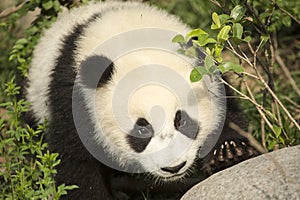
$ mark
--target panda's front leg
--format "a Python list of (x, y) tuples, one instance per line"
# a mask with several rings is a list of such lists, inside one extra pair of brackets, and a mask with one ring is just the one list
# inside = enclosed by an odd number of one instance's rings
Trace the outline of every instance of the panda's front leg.
[[(60, 199), (75, 200), (94, 200), (103, 199), (108, 200), (112, 199), (111, 189), (109, 181), (111, 169), (107, 167), (94, 158), (87, 150), (82, 143), (74, 127), (75, 126), (66, 126), (66, 124), (59, 123), (54, 119), (50, 124), (49, 130), (46, 134), (46, 140), (51, 151), (59, 153), (61, 163), (56, 167), (57, 171), (55, 178), (57, 186), (62, 184), (69, 185), (77, 185), (79, 188), (67, 191), (68, 195), (63, 195)], [(55, 119), (59, 119), (56, 115)]]
[(109, 185), (109, 176), (105, 175), (108, 174), (106, 167), (101, 165), (98, 161), (90, 160), (71, 160), (67, 161), (63, 159), (61, 163), (58, 168), (58, 174), (55, 176), (57, 184), (61, 184), (65, 183), (67, 185), (77, 185), (79, 188), (69, 191), (67, 195), (62, 196), (61, 199), (74, 200), (97, 200), (103, 199), (108, 200), (112, 199), (112, 196)]

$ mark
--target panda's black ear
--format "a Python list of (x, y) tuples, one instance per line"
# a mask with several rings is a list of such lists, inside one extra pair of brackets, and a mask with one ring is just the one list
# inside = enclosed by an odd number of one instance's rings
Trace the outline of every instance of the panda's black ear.
[(85, 60), (84, 60), (80, 66), (80, 73), (79, 71), (81, 83), (85, 86), (89, 88), (96, 88), (101, 87), (106, 84), (111, 79), (114, 69), (114, 63), (108, 58), (104, 56), (101, 56), (96, 55), (89, 57)]

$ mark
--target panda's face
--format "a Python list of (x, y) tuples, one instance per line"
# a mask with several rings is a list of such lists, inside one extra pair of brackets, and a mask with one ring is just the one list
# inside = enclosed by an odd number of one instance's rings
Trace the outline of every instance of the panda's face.
[(136, 154), (136, 158), (142, 165), (146, 171), (149, 171), (158, 176), (168, 178), (174, 177), (178, 178), (184, 175), (185, 171), (190, 167), (193, 162), (198, 149), (193, 147), (199, 132), (200, 124), (196, 119), (198, 117), (189, 115), (180, 102), (180, 99), (173, 93), (161, 85), (150, 84), (139, 87), (129, 99), (129, 113), (134, 124), (126, 137), (127, 144)]
[[(164, 180), (174, 180), (183, 177), (192, 165), (197, 155), (198, 150), (203, 143), (210, 126), (211, 110), (210, 111), (211, 101), (207, 89), (204, 83), (200, 82), (194, 84), (190, 82), (189, 77), (192, 67), (188, 62), (173, 55), (163, 55), (152, 52), (143, 52), (143, 56), (148, 56), (146, 61), (140, 54), (139, 60), (135, 59), (138, 55), (134, 53), (114, 62), (115, 70), (109, 83), (103, 87), (97, 89), (97, 93), (95, 101), (96, 111), (96, 115), (101, 135), (98, 135), (98, 140), (104, 141), (104, 145), (112, 155), (120, 164), (125, 166), (130, 163), (139, 163), (145, 172), (149, 172), (155, 176), (160, 177)], [(163, 63), (155, 64), (157, 59), (161, 61), (160, 55), (165, 58)], [(151, 64), (147, 64), (147, 60), (151, 60)]]

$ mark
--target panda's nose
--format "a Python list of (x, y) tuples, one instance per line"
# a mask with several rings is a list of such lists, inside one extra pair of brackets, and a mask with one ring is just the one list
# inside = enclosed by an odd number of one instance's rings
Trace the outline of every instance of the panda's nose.
[(161, 168), (162, 171), (174, 174), (180, 171), (180, 169), (181, 169), (185, 166), (186, 162), (186, 161), (176, 166), (171, 167), (167, 167)]

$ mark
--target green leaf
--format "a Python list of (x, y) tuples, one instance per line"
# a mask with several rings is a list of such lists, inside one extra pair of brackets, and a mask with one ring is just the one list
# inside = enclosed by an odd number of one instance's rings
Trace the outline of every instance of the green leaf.
[(26, 38), (22, 38), (22, 39), (17, 40), (16, 44), (23, 45), (27, 44), (28, 42)]
[(281, 136), (279, 136), (279, 138), (280, 142), (284, 145), (286, 145), (285, 139)]
[(53, 7), (56, 12), (60, 11), (60, 5), (59, 1), (56, 0), (55, 2), (54, 0)]
[(24, 48), (24, 45), (22, 44), (17, 44), (13, 46), (13, 49), (18, 49), (19, 50)]
[(208, 55), (212, 55), (213, 54), (211, 50), (209, 50), (211, 49), (207, 47), (206, 46), (205, 51)]
[(176, 35), (172, 40), (173, 43), (184, 43), (184, 41), (185, 41), (183, 36), (180, 34)]
[(270, 111), (266, 109), (265, 108), (265, 112), (269, 115), (268, 116), (275, 120), (277, 120), (277, 118), (275, 114)]
[(33, 26), (31, 27), (26, 30), (25, 29), (25, 33), (29, 35), (33, 35), (39, 31), (39, 28), (37, 26)]
[(259, 13), (259, 17), (262, 21), (263, 20), (271, 15), (270, 14), (269, 12), (264, 12), (260, 14)]
[(25, 63), (26, 60), (23, 58), (19, 56), (18, 55), (17, 60), (20, 64)]
[(225, 45), (216, 45), (214, 49), (215, 57), (215, 58), (218, 62), (222, 62), (222, 59), (221, 54), (223, 50), (224, 46)]
[(212, 57), (213, 56), (207, 55), (205, 58), (205, 66), (208, 71), (209, 71), (210, 68), (215, 65), (214, 61)]
[(221, 42), (226, 42), (224, 41), (228, 40), (229, 36), (230, 35), (228, 35), (231, 28), (231, 27), (227, 25), (223, 27), (217, 36), (217, 40)]
[(212, 23), (211, 26), (211, 28), (212, 30), (219, 29), (219, 28), (216, 24)]
[(231, 2), (235, 5), (236, 5), (240, 4), (240, 0), (231, 0)]
[(216, 43), (217, 41), (213, 38), (208, 38), (206, 41), (206, 43)]
[(194, 37), (198, 37), (202, 35), (207, 35), (209, 34), (201, 29), (195, 29), (193, 30), (188, 33), (187, 33), (186, 37), (186, 41), (188, 41)]
[(246, 8), (240, 5), (238, 5), (234, 7), (231, 11), (230, 17), (231, 17), (237, 21), (241, 20), (244, 16), (246, 11)]
[(184, 55), (188, 56), (189, 57), (195, 58), (197, 55), (196, 49), (193, 47), (191, 47), (189, 48), (184, 51)]
[(208, 34), (202, 34), (198, 36), (198, 40), (194, 41), (193, 42), (198, 45), (201, 46), (205, 46), (207, 44)]
[(233, 37), (239, 38), (240, 39), (242, 38), (243, 30), (243, 26), (239, 23), (234, 23), (232, 27), (233, 31)]
[(79, 188), (77, 185), (71, 185), (69, 186), (65, 186), (64, 189), (67, 190), (71, 190)]
[(282, 129), (279, 127), (275, 125), (272, 125), (273, 129), (275, 132), (276, 138), (279, 138), (280, 134), (281, 136)]
[(53, 4), (52, 0), (49, 0), (42, 3), (42, 8), (46, 10), (50, 10), (53, 6)]
[(204, 75), (208, 74), (208, 72), (205, 67), (201, 66), (199, 66), (195, 68), (191, 71), (190, 78), (191, 82), (196, 82), (201, 80)]
[(267, 35), (261, 35), (260, 37), (261, 41), (265, 42), (264, 43), (268, 41), (269, 40), (269, 36)]
[(216, 12), (213, 12), (212, 15), (213, 24), (211, 25), (211, 29), (217, 29), (221, 27), (221, 23), (218, 15)]
[(196, 82), (201, 80), (202, 79), (202, 75), (200, 74), (196, 68), (195, 68), (191, 71), (190, 78), (191, 82)]
[(230, 16), (226, 14), (222, 14), (220, 15), (219, 16), (220, 22), (222, 25), (226, 23), (229, 18), (230, 20)]
[(251, 37), (250, 36), (246, 36), (243, 40), (246, 42), (250, 42), (251, 41)]
[(269, 36), (267, 35), (261, 35), (260, 38), (261, 42), (261, 46), (264, 46), (269, 39)]
[(284, 26), (285, 25), (287, 27), (291, 27), (291, 23), (292, 21), (290, 17), (288, 16), (283, 16), (281, 20)]
[(219, 70), (223, 73), (230, 71), (233, 71), (237, 73), (241, 73), (244, 72), (244, 68), (240, 65), (230, 62), (225, 62), (218, 66)]
[(218, 42), (214, 39), (212, 38), (208, 38), (207, 39), (208, 35), (200, 35), (199, 39), (197, 40), (199, 41), (192, 41), (197, 45), (198, 45), (202, 47), (208, 44), (209, 43), (214, 43)]

